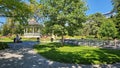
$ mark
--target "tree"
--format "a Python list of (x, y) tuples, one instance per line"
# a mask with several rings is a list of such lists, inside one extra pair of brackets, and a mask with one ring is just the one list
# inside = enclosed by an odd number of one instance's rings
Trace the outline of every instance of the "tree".
[(7, 22), (5, 23), (4, 24), (2, 30), (2, 35), (4, 35), (5, 36), (11, 34), (9, 35), (16, 34), (23, 34), (23, 29), (24, 31), (23, 25), (22, 25), (18, 22), (11, 21), (13, 20), (11, 18), (7, 18)]
[[(50, 22), (46, 22), (44, 23), (45, 27), (45, 34), (49, 35), (47, 34), (56, 35), (60, 36), (62, 33), (61, 32), (62, 26), (58, 25), (58, 24), (51, 26), (51, 23)], [(65, 35), (65, 34), (64, 33), (64, 35)]]
[(110, 37), (115, 38), (117, 34), (117, 30), (114, 23), (112, 22), (114, 21), (109, 20), (105, 22), (101, 25), (101, 26), (99, 30), (99, 33), (101, 37), (107, 37), (109, 40)]
[(2, 35), (8, 35), (9, 31), (9, 30), (6, 24), (4, 24), (2, 28), (2, 32), (1, 30)]
[[(115, 17), (115, 20), (114, 21), (116, 23), (116, 27), (118, 31), (118, 35), (120, 35), (120, 0), (112, 0), (112, 2), (114, 7), (113, 10), (117, 14), (114, 16)], [(118, 36), (118, 37), (120, 37)]]
[(89, 16), (87, 21), (84, 27), (85, 31), (87, 31), (87, 34), (91, 35), (95, 35), (96, 39), (98, 36), (98, 32), (100, 27), (102, 23), (106, 21), (106, 19), (104, 15), (100, 13), (96, 13), (94, 14), (93, 14)]
[(32, 19), (33, 17), (36, 21), (37, 22), (43, 22), (44, 16), (42, 14), (41, 9), (42, 11), (42, 6), (40, 2), (37, 0), (30, 0), (30, 4), (29, 4), (31, 8), (32, 13), (33, 12), (31, 16)]
[(60, 25), (58, 26), (62, 28), (60, 28), (61, 30), (62, 44), (63, 46), (64, 37), (63, 37), (66, 30), (67, 30), (68, 34), (70, 35), (74, 35), (74, 31), (81, 27), (82, 25), (81, 23), (85, 22), (85, 17), (86, 19), (85, 13), (86, 9), (85, 2), (82, 1), (84, 0), (41, 0), (41, 4), (43, 4), (43, 13), (47, 20), (48, 21), (52, 24), (48, 25), (51, 26), (51, 27), (55, 25)]
[(112, 11), (115, 12), (119, 12), (120, 8), (119, 10), (120, 4), (120, 0), (112, 0), (112, 2), (113, 6), (114, 6)]
[(20, 21), (21, 24), (26, 24), (29, 17), (31, 13), (31, 9), (30, 9), (28, 4), (21, 0), (0, 0), (0, 16), (5, 17), (11, 17), (14, 19), (12, 20), (19, 21)]

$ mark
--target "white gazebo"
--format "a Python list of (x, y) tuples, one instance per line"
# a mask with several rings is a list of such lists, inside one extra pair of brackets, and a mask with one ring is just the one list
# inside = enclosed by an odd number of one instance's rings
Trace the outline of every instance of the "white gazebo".
[(40, 37), (41, 33), (40, 32), (40, 24), (38, 23), (33, 19), (31, 19), (30, 21), (29, 19), (28, 25), (24, 27), (24, 37), (31, 38), (35, 38)]

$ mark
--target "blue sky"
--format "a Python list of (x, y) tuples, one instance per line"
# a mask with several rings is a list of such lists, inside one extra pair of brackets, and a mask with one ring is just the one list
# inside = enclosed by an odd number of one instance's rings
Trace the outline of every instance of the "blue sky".
[(5, 22), (6, 19), (4, 17), (0, 17), (0, 22)]
[[(113, 7), (111, 3), (111, 0), (86, 0), (87, 2), (88, 8), (89, 8), (87, 12), (85, 13), (88, 15), (93, 14), (99, 12), (103, 14), (107, 13), (111, 11)], [(0, 22), (5, 22), (6, 19), (2, 17), (0, 17)]]
[(111, 11), (113, 7), (111, 1), (112, 0), (86, 0), (87, 2), (88, 8), (89, 8), (87, 12), (86, 13), (87, 15), (97, 13), (95, 12), (99, 12), (103, 14), (107, 13)]

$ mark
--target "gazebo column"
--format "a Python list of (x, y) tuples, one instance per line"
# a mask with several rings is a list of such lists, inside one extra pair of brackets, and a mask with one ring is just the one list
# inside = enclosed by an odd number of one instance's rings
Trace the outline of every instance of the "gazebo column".
[(40, 33), (40, 29), (38, 28), (37, 27), (38, 33)]
[(38, 28), (38, 33), (40, 37), (40, 28)]
[(24, 30), (24, 33), (26, 33), (26, 27)]
[(33, 29), (32, 33), (33, 31), (33, 36), (35, 31), (33, 30), (36, 28), (33, 27), (32, 31)]

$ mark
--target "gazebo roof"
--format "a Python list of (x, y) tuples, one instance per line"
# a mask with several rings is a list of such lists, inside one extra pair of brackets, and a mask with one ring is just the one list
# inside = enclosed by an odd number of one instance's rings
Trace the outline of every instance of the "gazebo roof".
[(40, 24), (33, 19), (30, 19), (28, 23), (28, 25), (38, 25)]

